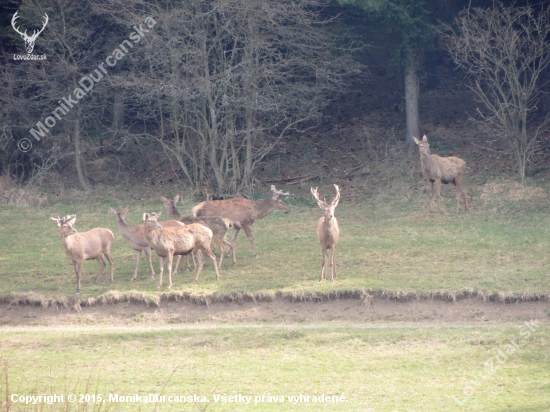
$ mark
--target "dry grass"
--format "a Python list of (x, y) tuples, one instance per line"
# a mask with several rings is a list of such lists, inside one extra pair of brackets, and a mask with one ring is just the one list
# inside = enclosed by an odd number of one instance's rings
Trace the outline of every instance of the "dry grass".
[(293, 303), (308, 302), (324, 302), (341, 299), (350, 300), (361, 300), (364, 305), (370, 305), (374, 298), (403, 302), (427, 300), (438, 300), (448, 302), (455, 302), (466, 299), (478, 299), (484, 302), (490, 302), (508, 304), (514, 304), (522, 302), (545, 301), (550, 302), (550, 294), (489, 292), (481, 290), (476, 290), (421, 292), (405, 292), (382, 289), (358, 289), (354, 290), (339, 290), (323, 292), (315, 291), (277, 291), (254, 293), (207, 293), (201, 294), (184, 291), (169, 291), (156, 294), (134, 290), (123, 292), (113, 290), (96, 297), (83, 298), (71, 297), (58, 297), (46, 296), (34, 293), (14, 293), (0, 298), (0, 304), (6, 304), (12, 306), (20, 306), (25, 305), (58, 309), (73, 309), (78, 312), (84, 307), (111, 305), (126, 303), (155, 307), (159, 307), (162, 302), (185, 302), (198, 305), (209, 306), (219, 303), (269, 302), (280, 300)]
[(19, 187), (8, 174), (0, 175), (0, 201), (9, 204), (21, 205), (35, 207), (42, 207), (48, 205), (47, 197), (34, 187)]
[(513, 201), (513, 202), (524, 201), (536, 203), (548, 203), (549, 193), (544, 189), (540, 187), (532, 187), (522, 186), (519, 182), (515, 181), (497, 182), (493, 181), (483, 185), (479, 198), (486, 205), (490, 203), (506, 202)]

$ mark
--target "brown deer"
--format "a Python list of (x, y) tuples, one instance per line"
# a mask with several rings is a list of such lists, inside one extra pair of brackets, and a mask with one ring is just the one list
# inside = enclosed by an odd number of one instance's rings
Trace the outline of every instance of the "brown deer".
[(266, 199), (255, 201), (243, 198), (236, 198), (224, 200), (207, 201), (197, 204), (192, 210), (192, 215), (196, 217), (217, 216), (229, 219), (233, 224), (234, 229), (231, 241), (234, 242), (240, 229), (244, 230), (250, 242), (254, 256), (258, 257), (257, 251), (252, 237), (251, 228), (252, 224), (258, 219), (264, 218), (274, 210), (280, 210), (287, 214), (290, 212), (290, 207), (278, 197), (282, 195), (286, 196), (290, 195), (276, 189), (274, 185), (271, 185), (271, 189), (272, 195)]
[(414, 137), (415, 142), (419, 148), (421, 164), (424, 177), (430, 182), (430, 205), (429, 209), (431, 213), (433, 208), (434, 186), (434, 182), (436, 186), (436, 192), (438, 207), (438, 212), (442, 212), (440, 204), (440, 192), (442, 183), (446, 184), (451, 183), (455, 185), (457, 191), (456, 198), (456, 208), (455, 212), (458, 213), (461, 196), (464, 200), (464, 206), (465, 210), (469, 209), (466, 194), (461, 184), (463, 174), (466, 168), (466, 162), (456, 156), (446, 157), (441, 157), (434, 154), (430, 154), (429, 144), (426, 134), (421, 141)]
[(323, 257), (321, 274), (319, 280), (320, 281), (325, 280), (326, 264), (329, 249), (331, 252), (330, 265), (332, 269), (331, 272), (331, 283), (337, 277), (335, 263), (335, 249), (339, 239), (340, 232), (337, 220), (334, 214), (340, 199), (340, 191), (338, 186), (334, 184), (336, 192), (336, 196), (330, 204), (320, 200), (318, 194), (318, 188), (311, 188), (311, 192), (318, 205), (324, 212), (324, 216), (319, 219), (317, 225), (317, 235), (321, 244)]
[(233, 263), (236, 264), (236, 251), (234, 242), (226, 238), (226, 234), (230, 226), (233, 227), (233, 223), (228, 219), (217, 216), (212, 217), (206, 216), (202, 217), (186, 216), (182, 216), (176, 206), (180, 196), (176, 194), (175, 199), (171, 200), (161, 196), (164, 205), (167, 210), (169, 219), (172, 219), (180, 221), (187, 225), (195, 223), (199, 223), (211, 229), (213, 233), (213, 240), (220, 250), (220, 255), (219, 268), (221, 268), (225, 252), (224, 244), (228, 246), (231, 249), (233, 257)]
[[(155, 272), (153, 268), (151, 256), (151, 249), (147, 241), (145, 234), (145, 228), (143, 223), (133, 226), (128, 225), (125, 220), (125, 216), (128, 212), (130, 208), (126, 207), (123, 211), (117, 211), (112, 208), (108, 209), (116, 218), (121, 235), (131, 243), (132, 247), (136, 252), (136, 261), (135, 270), (133, 276), (130, 280), (134, 281), (137, 277), (142, 252), (144, 252), (150, 267), (151, 273), (151, 278), (155, 278)], [(164, 227), (173, 226), (184, 226), (184, 224), (176, 220), (160, 221), (159, 224)], [(175, 267), (174, 276), (177, 272), (181, 256), (178, 256), (178, 260)]]
[(103, 272), (106, 265), (101, 255), (104, 254), (110, 265), (110, 283), (114, 282), (114, 264), (111, 255), (111, 248), (114, 238), (112, 231), (105, 228), (95, 228), (83, 233), (79, 233), (73, 226), (76, 221), (76, 215), (72, 215), (62, 218), (57, 218), (51, 217), (50, 220), (56, 221), (58, 225), (62, 244), (68, 257), (70, 258), (73, 264), (77, 279), (77, 284), (76, 295), (80, 294), (82, 265), (84, 260), (97, 259), (100, 266), (99, 271), (93, 283), (96, 284)]
[[(168, 262), (169, 280), (168, 289), (172, 287), (172, 263), (174, 255), (187, 255), (195, 251), (204, 253), (213, 260), (217, 281), (220, 277), (215, 256), (211, 249), (212, 231), (208, 228), (200, 224), (185, 225), (180, 227), (163, 227), (158, 223), (157, 218), (161, 214), (151, 213), (153, 214), (144, 213), (143, 217), (145, 226), (147, 240), (151, 248), (154, 249), (159, 256), (160, 263), (159, 286), (161, 288), (164, 268), (164, 259), (168, 257)], [(200, 253), (197, 253), (198, 261), (198, 266), (194, 281), (198, 281), (200, 273), (204, 264), (204, 259)]]

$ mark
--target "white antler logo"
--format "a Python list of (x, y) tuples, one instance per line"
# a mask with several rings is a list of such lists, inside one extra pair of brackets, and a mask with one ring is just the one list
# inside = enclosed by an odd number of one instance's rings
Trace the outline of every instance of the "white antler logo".
[(22, 32), (15, 26), (15, 22), (18, 17), (19, 10), (13, 16), (11, 23), (12, 23), (12, 26), (17, 33), (20, 34), (24, 41), (27, 54), (32, 54), (35, 44), (36, 40), (40, 34), (45, 28), (49, 20), (48, 16), (45, 12), (45, 20), (41, 29), (39, 30), (34, 30), (32, 35), (30, 36), (27, 35), (27, 30), (24, 31), (26, 32)]

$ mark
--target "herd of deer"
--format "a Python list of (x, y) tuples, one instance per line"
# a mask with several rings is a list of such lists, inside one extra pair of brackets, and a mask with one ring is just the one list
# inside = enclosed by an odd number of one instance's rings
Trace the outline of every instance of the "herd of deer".
[[(258, 256), (251, 232), (251, 227), (255, 220), (265, 217), (273, 211), (278, 210), (289, 213), (291, 208), (279, 198), (290, 194), (276, 189), (272, 184), (270, 197), (259, 201), (239, 198), (203, 202), (192, 208), (192, 216), (182, 216), (176, 208), (179, 196), (171, 200), (161, 197), (167, 211), (169, 220), (159, 222), (160, 213), (143, 213), (143, 223), (133, 226), (128, 225), (124, 218), (129, 211), (128, 206), (120, 212), (110, 208), (110, 212), (115, 215), (121, 235), (130, 242), (136, 253), (136, 264), (132, 280), (136, 280), (142, 252), (145, 252), (153, 279), (155, 275), (151, 258), (151, 248), (158, 254), (160, 262), (159, 287), (161, 287), (164, 268), (164, 259), (168, 258), (168, 290), (172, 285), (172, 265), (174, 256), (178, 256), (174, 274), (176, 274), (182, 256), (188, 256), (187, 265), (190, 269), (189, 255), (198, 260), (194, 281), (198, 280), (204, 264), (203, 253), (213, 260), (217, 281), (220, 277), (219, 270), (228, 247), (232, 253), (234, 264), (236, 260), (235, 240), (240, 229), (244, 230), (250, 242), (254, 256)], [(101, 255), (107, 259), (110, 265), (110, 283), (114, 281), (114, 265), (111, 256), (111, 248), (114, 238), (113, 232), (105, 228), (95, 228), (87, 232), (79, 233), (74, 227), (77, 215), (72, 215), (62, 218), (49, 218), (57, 222), (62, 243), (67, 255), (72, 261), (77, 279), (76, 295), (80, 293), (82, 264), (84, 260), (97, 259), (100, 267), (94, 283), (100, 278), (106, 265)], [(422, 169), (424, 176), (430, 183), (430, 213), (433, 205), (433, 187), (435, 183), (439, 212), (441, 212), (440, 201), (441, 184), (453, 183), (456, 187), (456, 213), (463, 197), (465, 210), (469, 208), (461, 183), (466, 164), (463, 160), (457, 157), (441, 157), (430, 153), (427, 137), (423, 136), (423, 140), (414, 139), (419, 148)], [(326, 267), (330, 252), (331, 282), (336, 279), (335, 252), (340, 233), (335, 211), (340, 199), (340, 188), (335, 184), (336, 197), (329, 203), (319, 198), (318, 188), (311, 188), (311, 192), (318, 205), (324, 212), (324, 216), (319, 219), (317, 225), (317, 235), (322, 247), (322, 267), (319, 281), (325, 279)], [(212, 239), (221, 252), (219, 264), (211, 247)], [(231, 241), (225, 236), (230, 227), (234, 227)]]

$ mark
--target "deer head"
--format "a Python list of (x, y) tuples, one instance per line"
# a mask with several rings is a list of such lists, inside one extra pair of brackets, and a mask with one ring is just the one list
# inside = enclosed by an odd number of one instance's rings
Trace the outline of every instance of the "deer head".
[(20, 16), (18, 16), (19, 10), (13, 15), (11, 23), (13, 28), (23, 39), (25, 43), (25, 47), (28, 55), (32, 53), (35, 45), (36, 40), (40, 34), (45, 28), (49, 20), (49, 18), (47, 14), (44, 15), (45, 19), (42, 28), (39, 30), (34, 30), (31, 36), (27, 35), (27, 29), (25, 32), (21, 32), (15, 24), (16, 19)]
[(318, 188), (311, 188), (311, 192), (319, 207), (321, 209), (325, 211), (325, 219), (332, 219), (334, 216), (335, 210), (339, 202), (340, 198), (340, 191), (338, 186), (335, 183), (334, 185), (336, 192), (336, 196), (330, 204), (327, 204), (326, 201), (319, 199)]
[(75, 224), (76, 220), (76, 215), (70, 215), (63, 218), (57, 218), (51, 217), (50, 220), (57, 222), (58, 226), (60, 229), (60, 234), (64, 236), (68, 236), (72, 234), (77, 233), (77, 230), (72, 226)]
[(291, 194), (288, 192), (285, 193), (281, 190), (277, 190), (275, 186), (271, 184), (271, 190), (272, 194), (271, 199), (276, 202), (274, 208), (278, 210), (283, 211), (287, 215), (290, 211), (290, 207), (279, 198), (281, 196), (288, 196)]
[(143, 213), (143, 218), (146, 228), (149, 224), (151, 226), (150, 227), (162, 230), (162, 226), (157, 221), (158, 217), (160, 217), (161, 213), (152, 212), (151, 214), (147, 213)]
[(428, 142), (427, 137), (428, 136), (424, 135), (422, 141), (418, 140), (417, 138), (413, 136), (414, 142), (418, 145), (419, 149), (421, 155), (429, 155), (430, 153), (430, 146)]

